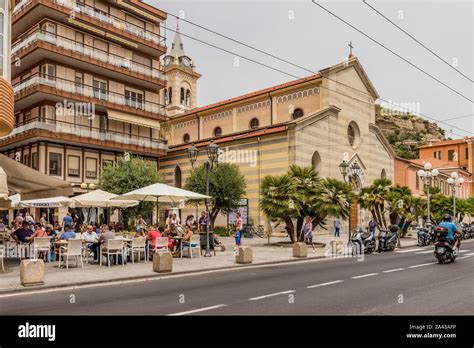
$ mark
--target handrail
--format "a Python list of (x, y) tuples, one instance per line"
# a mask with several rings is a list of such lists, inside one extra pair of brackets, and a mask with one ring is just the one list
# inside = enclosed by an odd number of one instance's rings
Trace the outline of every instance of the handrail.
[(145, 94), (142, 99), (132, 98), (128, 98), (123, 94), (117, 93), (69, 80), (41, 73), (36, 73), (24, 80), (20, 81), (13, 86), (14, 93), (16, 94), (25, 89), (35, 85), (45, 85), (63, 91), (76, 94), (90, 98), (94, 98), (121, 105), (127, 106), (131, 108), (164, 115), (165, 113), (165, 107), (160, 104), (144, 100)]
[(157, 69), (114, 54), (77, 41), (56, 34), (50, 33), (40, 29), (37, 29), (16, 41), (16, 42), (12, 44), (11, 55), (15, 54), (21, 50), (25, 49), (38, 40), (43, 41), (74, 52), (77, 52), (84, 55), (98, 60), (148, 76), (165, 80), (165, 74), (161, 71)]
[(3, 139), (17, 135), (33, 129), (40, 129), (58, 133), (62, 133), (71, 134), (84, 137), (102, 140), (107, 140), (117, 142), (123, 144), (129, 144), (156, 149), (166, 150), (168, 147), (165, 140), (120, 132), (68, 122), (42, 118), (33, 118), (33, 119), (17, 124), (10, 134), (0, 139)]
[[(80, 13), (107, 23), (119, 29), (141, 38), (159, 45), (165, 45), (166, 38), (162, 36), (140, 27), (133, 24), (113, 15), (106, 13), (95, 8), (78, 2), (74, 0), (50, 0), (53, 2), (73, 10), (75, 12)], [(14, 7), (13, 14), (19, 11), (34, 0), (22, 0)]]

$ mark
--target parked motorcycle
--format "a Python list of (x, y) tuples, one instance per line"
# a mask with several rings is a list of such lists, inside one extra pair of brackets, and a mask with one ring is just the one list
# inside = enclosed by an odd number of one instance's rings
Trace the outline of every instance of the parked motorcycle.
[(372, 253), (375, 249), (375, 236), (369, 232), (368, 227), (365, 232), (361, 227), (357, 227), (353, 232), (351, 240), (353, 253), (362, 254), (362, 252), (368, 254)]
[(388, 230), (379, 229), (378, 242), (378, 251), (379, 253), (383, 251), (393, 251), (395, 248), (397, 243), (397, 239), (399, 227), (396, 225), (391, 225)]
[(466, 223), (461, 223), (462, 239), (467, 240), (472, 238), (472, 234), (471, 233), (472, 231), (470, 226)]
[(417, 231), (418, 241), (418, 246), (425, 246), (430, 245), (431, 241), (431, 237), (427, 228), (419, 227)]
[(453, 262), (455, 261), (458, 251), (456, 246), (456, 242), (451, 242), (447, 239), (448, 231), (446, 228), (440, 227), (436, 227), (435, 230), (437, 237), (438, 241), (435, 245), (434, 255), (437, 259), (439, 264), (443, 264)]
[(430, 222), (427, 222), (426, 224), (426, 228), (428, 231), (428, 232), (430, 243), (436, 243), (437, 240), (436, 233), (433, 226)]

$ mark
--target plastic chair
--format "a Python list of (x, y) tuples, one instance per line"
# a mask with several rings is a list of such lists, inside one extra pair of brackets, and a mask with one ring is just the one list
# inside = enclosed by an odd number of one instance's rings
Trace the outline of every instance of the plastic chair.
[(134, 263), (134, 252), (138, 252), (138, 260), (140, 260), (140, 256), (142, 251), (143, 251), (145, 258), (145, 262), (147, 262), (146, 242), (146, 239), (143, 237), (137, 237), (139, 238), (134, 238), (131, 243), (130, 249), (129, 249), (131, 253), (132, 263)]
[(107, 264), (109, 268), (110, 266), (110, 257), (108, 256), (117, 255), (121, 255), (122, 257), (122, 266), (124, 266), (125, 253), (124, 252), (124, 245), (123, 240), (118, 239), (111, 239), (107, 241), (107, 245), (106, 246), (102, 246), (101, 250), (100, 259), (100, 266), (102, 266), (102, 259), (104, 255), (104, 253), (107, 257)]
[(154, 252), (167, 252), (169, 251), (168, 244), (168, 237), (158, 237), (155, 239), (155, 243)]
[(68, 266), (69, 258), (70, 256), (75, 258), (76, 262), (76, 267), (77, 265), (77, 257), (79, 257), (81, 262), (81, 268), (83, 268), (82, 247), (82, 239), (69, 239), (67, 245), (68, 246), (60, 246), (59, 251), (59, 263), (58, 267), (60, 270), (61, 266), (61, 262), (62, 256), (66, 256), (66, 267), (68, 270)]
[(2, 272), (5, 272), (4, 267), (4, 261), (5, 249), (5, 245), (0, 245), (0, 259), (2, 270)]
[(183, 255), (183, 251), (187, 249), (189, 253), (191, 258), (193, 258), (193, 250), (198, 250), (199, 254), (199, 257), (201, 257), (200, 235), (192, 235), (189, 241), (181, 241), (180, 256), (182, 259)]
[(44, 257), (48, 259), (49, 262), (51, 262), (50, 255), (49, 257), (51, 246), (51, 241), (49, 237), (35, 237), (33, 241), (33, 257), (36, 259), (39, 255), (40, 252), (44, 252)]

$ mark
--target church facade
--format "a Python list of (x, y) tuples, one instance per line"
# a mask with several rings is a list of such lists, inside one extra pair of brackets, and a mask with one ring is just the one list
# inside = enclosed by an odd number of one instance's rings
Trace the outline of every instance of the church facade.
[[(243, 204), (247, 205), (249, 222), (264, 224), (266, 219), (258, 209), (261, 181), (267, 175), (283, 175), (292, 164), (315, 167), (322, 177), (330, 177), (344, 180), (338, 166), (344, 161), (350, 166), (357, 162), (359, 169), (353, 183), (356, 190), (371, 184), (376, 179), (385, 177), (393, 181), (395, 155), (375, 123), (375, 100), (379, 96), (358, 59), (351, 55), (346, 61), (322, 70), (317, 74), (229, 99), (203, 107), (196, 107), (196, 82), (200, 75), (196, 73), (194, 63), (186, 56), (178, 32), (174, 47), (164, 59), (167, 71), (172, 74), (165, 94), (169, 120), (163, 124), (169, 148), (166, 155), (160, 159), (159, 167), (168, 184), (181, 187), (192, 168), (186, 152), (193, 143), (201, 151), (196, 163), (203, 163), (207, 158), (206, 147), (212, 139), (221, 149), (220, 160), (237, 164), (247, 183), (247, 194)], [(351, 220), (351, 225), (367, 222), (369, 216), (354, 205)], [(183, 209), (182, 216), (195, 213), (194, 209)], [(225, 225), (225, 216), (217, 220), (217, 225)]]

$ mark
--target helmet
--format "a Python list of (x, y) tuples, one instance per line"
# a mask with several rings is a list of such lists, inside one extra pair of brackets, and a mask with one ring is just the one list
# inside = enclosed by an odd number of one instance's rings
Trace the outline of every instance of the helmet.
[(443, 221), (449, 221), (450, 223), (451, 219), (451, 215), (449, 214), (444, 214), (443, 217)]
[(389, 228), (389, 230), (393, 233), (397, 232), (399, 230), (399, 226), (394, 224), (392, 224)]

